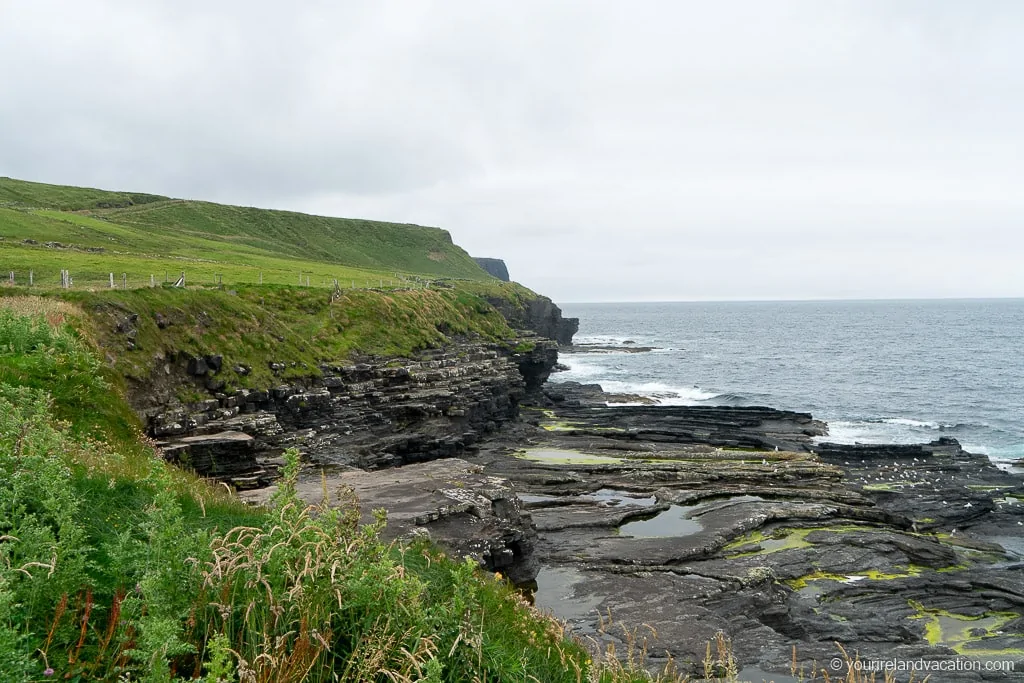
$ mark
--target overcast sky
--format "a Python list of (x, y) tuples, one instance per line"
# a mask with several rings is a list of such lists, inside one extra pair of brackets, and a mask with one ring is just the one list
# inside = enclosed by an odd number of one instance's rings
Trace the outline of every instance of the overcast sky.
[(504, 258), (513, 278), (560, 301), (1024, 296), (1024, 3), (1014, 0), (584, 1), (304, 2), (181, 0), (0, 0), (0, 175), (47, 182), (141, 191), (230, 203), (441, 226), (473, 255)]

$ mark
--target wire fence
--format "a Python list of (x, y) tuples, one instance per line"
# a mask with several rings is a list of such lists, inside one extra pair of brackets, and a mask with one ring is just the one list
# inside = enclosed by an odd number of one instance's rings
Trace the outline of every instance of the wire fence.
[(161, 287), (184, 288), (227, 288), (232, 286), (269, 284), (327, 288), (334, 290), (402, 290), (444, 287), (446, 281), (454, 278), (433, 279), (396, 273), (391, 278), (375, 277), (353, 277), (334, 278), (299, 271), (292, 282), (283, 282), (280, 272), (265, 280), (262, 271), (249, 278), (227, 276), (223, 273), (195, 273), (191, 275), (186, 271), (151, 273), (138, 273), (60, 269), (59, 271), (39, 270), (0, 270), (0, 286), (48, 289), (72, 289), (92, 291), (104, 289), (136, 289)]

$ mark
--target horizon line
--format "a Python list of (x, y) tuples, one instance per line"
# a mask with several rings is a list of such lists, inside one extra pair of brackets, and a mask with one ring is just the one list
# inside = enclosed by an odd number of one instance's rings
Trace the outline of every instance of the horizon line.
[(672, 303), (861, 303), (884, 302), (931, 302), (944, 301), (948, 302), (963, 301), (1019, 301), (1024, 300), (1024, 296), (997, 296), (977, 297), (951, 296), (949, 297), (893, 297), (871, 298), (815, 298), (793, 299), (663, 299), (641, 300), (607, 300), (569, 301), (559, 302), (560, 305), (585, 304), (649, 304)]

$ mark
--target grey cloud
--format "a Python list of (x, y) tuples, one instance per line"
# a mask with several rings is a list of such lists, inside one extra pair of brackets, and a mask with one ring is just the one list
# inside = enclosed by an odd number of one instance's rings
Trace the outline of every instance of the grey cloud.
[(1024, 144), (1023, 6), (1015, 2), (820, 0), (697, 2), (305, 2), (290, 8), (268, 2), (40, 2), (5, 5), (0, 41), (0, 87), (0, 173), (45, 181), (123, 188), (254, 205), (440, 225), (473, 253), (505, 257), (515, 279), (562, 300), (1024, 295), (1024, 278), (1011, 263), (1022, 251)]

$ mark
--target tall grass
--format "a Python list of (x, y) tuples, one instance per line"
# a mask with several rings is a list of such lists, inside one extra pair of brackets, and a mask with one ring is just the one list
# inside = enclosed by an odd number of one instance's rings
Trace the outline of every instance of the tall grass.
[[(301, 505), (294, 492), (298, 453), (290, 452), (280, 491), (270, 509), (248, 510), (212, 495), (205, 483), (185, 478), (140, 445), (135, 453), (123, 455), (117, 440), (96, 437), (111, 426), (102, 407), (122, 400), (96, 372), (98, 367), (87, 343), (61, 323), (0, 310), (0, 366), (7, 369), (0, 390), (0, 680), (243, 681), (516, 681), (559, 682), (651, 680), (643, 671), (594, 663), (585, 646), (565, 636), (561, 624), (534, 611), (512, 588), (468, 563), (453, 562), (430, 545), (396, 546), (381, 543), (382, 515), (375, 524), (362, 525), (352, 496), (330, 497), (314, 506)], [(71, 388), (97, 405), (91, 412), (64, 391)]]

